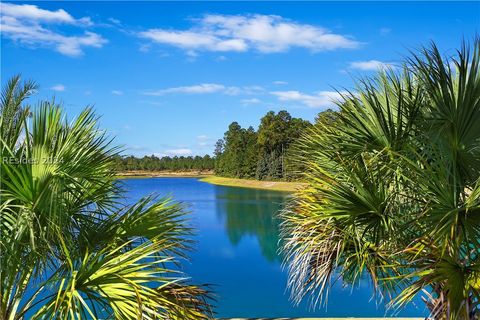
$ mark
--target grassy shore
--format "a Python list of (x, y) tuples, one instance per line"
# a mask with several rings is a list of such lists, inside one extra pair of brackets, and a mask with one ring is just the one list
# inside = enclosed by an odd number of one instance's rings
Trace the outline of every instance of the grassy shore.
[(217, 185), (239, 187), (249, 188), (270, 190), (288, 192), (293, 192), (301, 188), (305, 187), (306, 183), (295, 182), (273, 181), (263, 181), (243, 179), (229, 178), (214, 176), (208, 176), (201, 179), (201, 181)]
[(246, 179), (229, 178), (214, 176), (212, 171), (151, 171), (133, 170), (131, 171), (121, 172), (116, 176), (120, 179), (124, 179), (162, 177), (183, 177), (200, 178), (201, 181), (217, 185), (248, 188), (270, 190), (288, 192), (293, 192), (305, 186), (306, 184), (298, 182), (272, 181), (262, 181)]
[(196, 170), (188, 171), (153, 171), (135, 170), (130, 171), (120, 172), (117, 175), (118, 178), (141, 178), (164, 177), (189, 177), (200, 178), (207, 177), (213, 175), (213, 171), (194, 171)]

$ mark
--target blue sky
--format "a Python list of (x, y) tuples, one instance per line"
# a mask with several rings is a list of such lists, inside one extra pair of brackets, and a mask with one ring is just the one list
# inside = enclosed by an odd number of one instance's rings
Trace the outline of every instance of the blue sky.
[(3, 82), (16, 73), (39, 82), (40, 89), (32, 101), (55, 98), (63, 103), (70, 117), (91, 104), (101, 116), (101, 125), (126, 148), (126, 154), (189, 155), (211, 153), (216, 140), (222, 137), (229, 123), (236, 120), (243, 126), (258, 126), (259, 120), (267, 111), (287, 109), (293, 116), (313, 120), (316, 114), (332, 105), (330, 100), (336, 96), (335, 90), (352, 89), (354, 77), (367, 76), (385, 66), (394, 66), (411, 51), (434, 40), (446, 55), (452, 55), (463, 39), (472, 39), (480, 27), (480, 2), (472, 2), (169, 2), (2, 2), (1, 77)]

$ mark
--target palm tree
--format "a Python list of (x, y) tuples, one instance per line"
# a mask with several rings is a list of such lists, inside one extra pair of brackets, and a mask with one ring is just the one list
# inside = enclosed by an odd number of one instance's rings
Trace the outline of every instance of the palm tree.
[[(89, 107), (69, 124), (61, 107), (54, 102), (40, 102), (38, 107), (32, 111), (25, 101), (37, 87), (33, 82), (22, 83), (18, 75), (9, 81), (2, 94), (0, 109), (1, 166), (0, 177), (0, 244), (1, 248), (0, 293), (0, 319), (208, 319), (212, 315), (208, 304), (209, 294), (204, 288), (190, 284), (178, 267), (191, 245), (190, 236), (192, 231), (186, 223), (184, 207), (167, 199), (159, 199), (149, 196), (130, 206), (124, 205), (122, 199), (122, 185), (115, 179), (114, 158), (119, 151), (98, 127), (97, 118)], [(31, 125), (27, 125), (27, 119), (31, 116)]]
[(353, 285), (366, 278), (373, 283), (376, 297), (388, 299), (392, 307), (400, 308), (421, 294), (432, 316), (437, 319), (478, 319), (480, 311), (480, 42), (476, 39), (472, 50), (465, 44), (453, 58), (444, 58), (434, 44), (407, 59), (401, 71), (391, 70), (380, 72), (377, 76), (359, 81), (356, 92), (344, 95), (336, 116), (322, 119), (302, 137), (296, 149), (295, 160), (304, 170), (304, 177), (309, 183), (309, 187), (297, 193), (283, 213), (284, 222), (282, 232), (286, 257), (285, 263), (289, 270), (289, 285), (294, 301), (298, 302), (308, 295), (314, 304), (325, 301), (330, 286), (337, 280)]

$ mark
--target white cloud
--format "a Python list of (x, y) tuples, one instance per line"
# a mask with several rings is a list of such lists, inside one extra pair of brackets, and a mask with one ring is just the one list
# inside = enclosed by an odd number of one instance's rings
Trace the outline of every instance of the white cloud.
[(284, 52), (294, 47), (304, 48), (315, 52), (328, 50), (357, 48), (360, 43), (344, 35), (336, 34), (322, 27), (306, 24), (302, 24), (274, 15), (224, 15), (215, 14), (206, 15), (199, 19), (195, 19), (193, 28), (185, 30), (165, 29), (155, 28), (137, 33), (139, 37), (147, 39), (157, 43), (169, 45), (183, 49), (191, 54), (200, 51), (227, 52), (244, 52), (250, 50), (266, 53)]
[(139, 46), (139, 51), (145, 53), (149, 52), (150, 51), (151, 45), (149, 44), (143, 44)]
[(66, 90), (66, 87), (62, 84), (59, 84), (52, 86), (50, 89), (55, 91), (62, 92)]
[(197, 136), (197, 139), (201, 141), (205, 141), (209, 139), (210, 138), (206, 135), (201, 135)]
[(113, 90), (110, 92), (114, 95), (115, 95), (119, 96), (124, 94), (124, 92), (119, 90)]
[(391, 34), (392, 29), (386, 27), (382, 27), (380, 30), (380, 35), (385, 36), (389, 34), (390, 32)]
[(1, 3), (1, 15), (0, 20), (2, 36), (32, 48), (41, 47), (53, 48), (56, 51), (68, 56), (78, 56), (82, 54), (84, 47), (91, 47), (100, 48), (108, 41), (101, 36), (93, 32), (85, 31), (81, 35), (67, 36), (47, 27), (51, 24), (64, 24), (85, 27), (92, 25), (92, 21), (89, 17), (85, 17), (78, 19), (73, 18), (69, 13), (62, 9), (55, 11), (46, 10), (39, 8), (35, 5), (28, 5), (24, 4), (20, 5), (9, 3)]
[(121, 21), (112, 17), (108, 18), (107, 20), (112, 23), (117, 25), (121, 25)]
[(174, 156), (187, 156), (192, 154), (192, 150), (187, 148), (178, 148), (180, 149), (175, 149), (165, 150), (163, 154), (163, 155)]
[(2, 15), (13, 17), (21, 19), (22, 18), (31, 20), (47, 22), (54, 23), (67, 23), (71, 24), (77, 22), (71, 15), (64, 10), (60, 9), (56, 11), (52, 11), (41, 9), (34, 5), (24, 4), (20, 5), (9, 3), (2, 3), (1, 5)]
[(145, 91), (141, 94), (152, 96), (160, 96), (168, 94), (205, 94), (220, 93), (230, 95), (234, 95), (245, 94), (249, 95), (256, 94), (263, 92), (265, 90), (259, 86), (246, 86), (242, 87), (230, 86), (226, 86), (222, 84), (212, 83), (203, 83), (189, 86), (184, 86), (167, 88), (158, 90), (149, 91)]
[(249, 86), (241, 87), (240, 93), (250, 95), (254, 95), (261, 94), (265, 92), (265, 88), (264, 88), (261, 86), (255, 85), (257, 86)]
[(334, 105), (334, 101), (341, 100), (341, 94), (346, 94), (346, 92), (326, 91), (320, 91), (313, 94), (307, 94), (297, 91), (276, 91), (270, 93), (277, 96), (280, 101), (291, 102), (297, 102), (307, 106), (311, 108), (320, 108)]
[(211, 138), (206, 135), (198, 135), (197, 138), (198, 146), (203, 147), (207, 146), (211, 144)]
[(289, 83), (285, 81), (284, 81), (274, 81), (273, 84), (278, 85), (285, 85)]
[(159, 96), (167, 94), (175, 93), (198, 94), (214, 93), (225, 90), (225, 86), (219, 84), (209, 83), (200, 84), (189, 86), (174, 87), (170, 88), (162, 89), (154, 91), (147, 91), (142, 94), (153, 96)]
[(242, 40), (236, 39), (221, 40), (213, 35), (205, 34), (189, 31), (168, 31), (160, 29), (152, 29), (139, 33), (139, 36), (152, 40), (155, 42), (164, 43), (190, 50), (186, 51), (191, 55), (195, 55), (194, 49), (199, 49), (203, 48), (212, 51), (246, 51), (247, 47), (246, 43)]
[(250, 99), (245, 99), (241, 100), (241, 103), (246, 106), (247, 105), (251, 105), (261, 103), (261, 100), (260, 100), (256, 98), (252, 98)]
[(376, 60), (369, 60), (367, 61), (361, 61), (351, 62), (350, 64), (350, 68), (365, 71), (376, 71), (389, 68), (394, 68), (394, 66), (392, 63), (384, 62)]

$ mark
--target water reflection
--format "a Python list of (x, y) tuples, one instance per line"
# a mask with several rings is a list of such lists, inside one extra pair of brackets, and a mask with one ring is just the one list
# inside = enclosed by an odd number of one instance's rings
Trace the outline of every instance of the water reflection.
[[(306, 302), (294, 308), (285, 291), (287, 280), (287, 275), (280, 265), (280, 258), (277, 253), (279, 234), (278, 212), (287, 194), (258, 190), (215, 186), (190, 178), (153, 178), (151, 179), (131, 179), (124, 181), (129, 189), (128, 200), (133, 202), (150, 193), (157, 193), (162, 196), (171, 195), (176, 200), (188, 204), (192, 212), (189, 218), (197, 231), (195, 235), (196, 247), (189, 255), (191, 263), (184, 263), (185, 271), (195, 283), (212, 283), (217, 301), (215, 310), (218, 318), (257, 318), (266, 317), (271, 318), (288, 317), (292, 318), (313, 317), (343, 317), (347, 316), (366, 317), (383, 317), (386, 311), (382, 305), (378, 307), (370, 300), (372, 290), (367, 281), (352, 291), (338, 283), (332, 287), (327, 309), (310, 311)], [(398, 316), (418, 316), (425, 313), (411, 305)]]
[(254, 236), (257, 238), (262, 254), (268, 261), (277, 262), (281, 260), (278, 253), (279, 241), (279, 222), (278, 214), (286, 198), (285, 194), (278, 192), (271, 192), (260, 190), (242, 188), (218, 187), (215, 190), (217, 215), (225, 222), (225, 227), (229, 239), (233, 245), (237, 245), (244, 236)]

